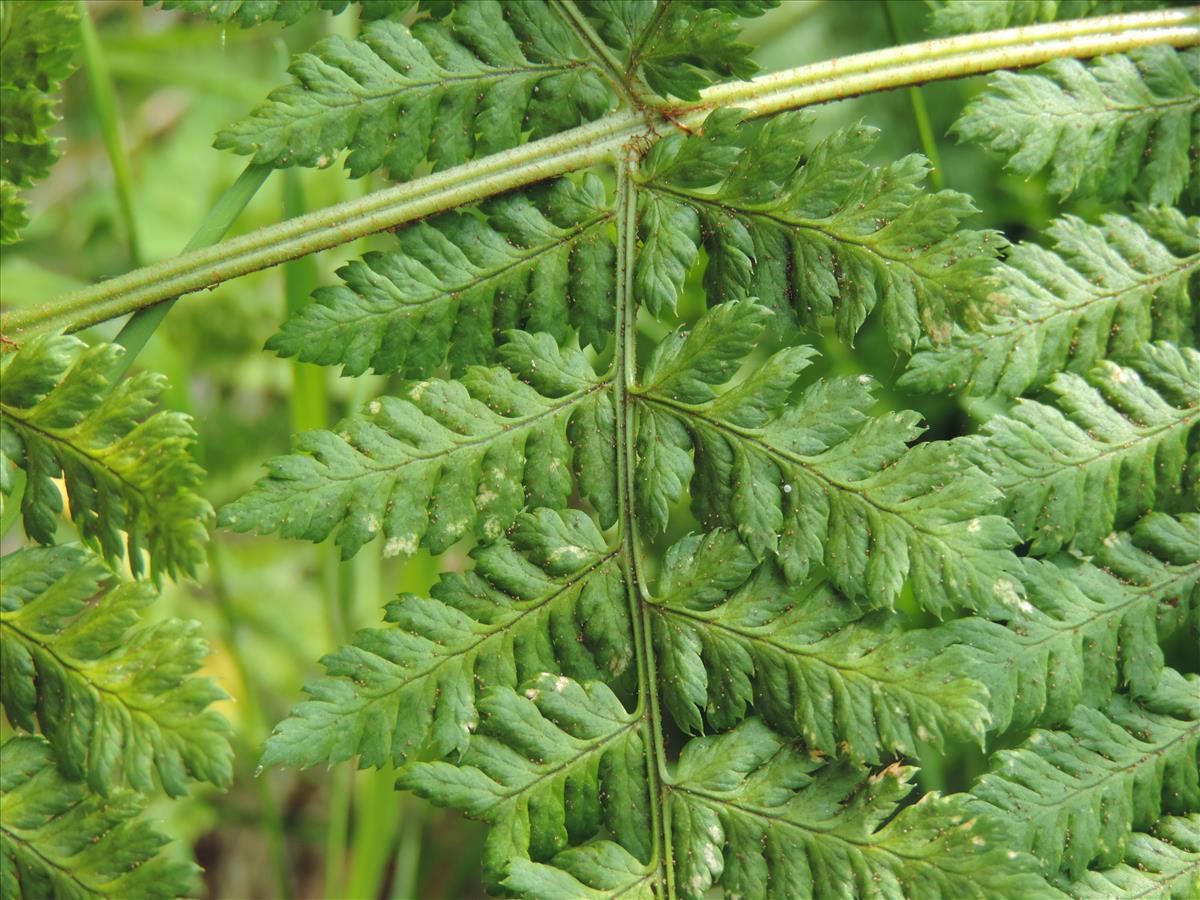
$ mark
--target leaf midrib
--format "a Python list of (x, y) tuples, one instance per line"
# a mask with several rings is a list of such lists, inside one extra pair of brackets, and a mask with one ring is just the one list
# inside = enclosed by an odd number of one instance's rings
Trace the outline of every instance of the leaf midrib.
[[(1031, 465), (1018, 466), (1005, 454), (1006, 458), (1018, 477), (1005, 479), (1001, 486), (1006, 489), (1022, 484), (1052, 477), (1060, 472), (1086, 468), (1099, 462), (1109, 462), (1109, 457), (1122, 457), (1142, 445), (1156, 445), (1166, 440), (1175, 429), (1188, 430), (1200, 415), (1200, 405), (1182, 410), (1180, 416), (1155, 427), (1147, 428), (1134, 423), (1110, 405), (1108, 408), (1118, 412), (1134, 436), (1118, 443), (1103, 443), (1100, 448), (1087, 457), (1067, 458), (1057, 445), (1051, 445), (1044, 458), (1051, 464), (1043, 468), (1036, 468)], [(1064, 414), (1064, 419), (1087, 436), (1089, 446), (1095, 446), (1101, 443), (1089, 435), (1087, 430)], [(1024, 419), (1012, 419), (1026, 427), (1037, 429)], [(1059, 408), (1034, 401), (1023, 401), (1040, 407)]]
[[(1162, 744), (1152, 746), (1149, 750), (1127, 748), (1131, 754), (1137, 753), (1138, 757), (1132, 764), (1101, 769), (1101, 774), (1091, 781), (1078, 783), (1065, 792), (1047, 796), (1045, 791), (1038, 791), (1031, 796), (1022, 798), (1021, 803), (1025, 806), (1031, 805), (1044, 808), (1061, 806), (1066, 802), (1082, 794), (1088, 793), (1100, 785), (1129, 773), (1146, 764), (1148, 757), (1162, 757), (1177, 744), (1200, 735), (1200, 720), (1193, 722)], [(1110, 758), (1098, 750), (1088, 747), (1082, 747), (1097, 758), (1112, 762)], [(991, 801), (980, 799), (1004, 813), (1011, 814), (1011, 810), (998, 806)], [(1055, 770), (1065, 775), (1071, 775), (1051, 762)], [(1134, 735), (1129, 736), (1140, 743), (1145, 743)], [(1011, 784), (1007, 779), (1001, 779), (1003, 785)], [(1026, 748), (1023, 752), (1037, 753)]]
[[(344, 441), (353, 448), (363, 462), (362, 469), (344, 474), (333, 472), (326, 466), (323, 476), (333, 481), (350, 481), (363, 477), (364, 473), (381, 474), (393, 472), (409, 465), (448, 458), (460, 452), (488, 444), (514, 431), (532, 427), (543, 419), (553, 416), (611, 385), (612, 377), (607, 376), (595, 382), (588, 388), (567, 395), (538, 413), (506, 423), (491, 433), (454, 444), (450, 449), (430, 454), (414, 453), (398, 463), (374, 466), (367, 464), (371, 457), (365, 455), (349, 441)], [(372, 422), (373, 427), (379, 428), (387, 434), (386, 430)], [(447, 428), (452, 435), (462, 436)], [(415, 407), (425, 416), (429, 415)], [(389, 433), (389, 438), (395, 440)], [(502, 418), (502, 414), (495, 413)]]
[(793, 229), (814, 231), (837, 243), (851, 245), (883, 260), (887, 264), (896, 263), (910, 272), (924, 293), (926, 282), (936, 281), (936, 276), (918, 268), (919, 256), (911, 258), (886, 252), (870, 239), (887, 228), (890, 222), (869, 235), (857, 236), (839, 232), (815, 220), (802, 218), (788, 219), (774, 210), (734, 206), (723, 202), (719, 199), (653, 182), (642, 185), (656, 193), (665, 193), (685, 202), (715, 207), (732, 216), (757, 219), (784, 230)]
[[(612, 211), (605, 211), (576, 224), (557, 239), (542, 245), (525, 254), (516, 254), (506, 263), (453, 286), (439, 284), (430, 295), (416, 302), (407, 302), (379, 312), (368, 312), (360, 315), (338, 319), (324, 328), (313, 328), (306, 322), (305, 329), (308, 334), (318, 334), (324, 331), (336, 331), (344, 328), (349, 324), (406, 315), (410, 311), (441, 301), (455, 301), (459, 299), (458, 295), (499, 279), (511, 272), (532, 263), (539, 258), (569, 245), (577, 244), (598, 226), (605, 224), (613, 218)], [(366, 292), (350, 288), (356, 296), (365, 296)], [(383, 276), (395, 287), (395, 283), (389, 276)], [(402, 251), (396, 251), (397, 255), (406, 255)]]
[[(1170, 592), (1173, 586), (1196, 577), (1200, 570), (1200, 562), (1189, 567), (1172, 568), (1170, 578), (1161, 582), (1141, 585), (1124, 582), (1102, 569), (1121, 584), (1122, 588), (1128, 590), (1129, 598), (1120, 604), (1102, 607), (1096, 614), (1083, 619), (1067, 620), (1050, 617), (1038, 623), (1047, 633), (1033, 640), (1017, 640), (1021, 648), (1032, 648), (1059, 638), (1065, 633), (1076, 633), (1082, 628), (1111, 617), (1123, 617), (1130, 608), (1146, 600), (1157, 601), (1160, 595)], [(1080, 590), (1094, 604), (1094, 598)]]
[[(872, 683), (882, 683), (896, 685), (904, 683), (897, 678), (875, 677), (864, 673), (861, 669), (835, 661), (808, 651), (807, 647), (780, 643), (772, 637), (754, 633), (728, 624), (703, 617), (691, 611), (674, 606), (655, 604), (653, 608), (661, 614), (673, 615), (693, 621), (700, 624), (725, 631), (749, 642), (765, 644), (787, 655), (801, 656), (818, 661), (825, 666)], [(911, 692), (926, 697), (930, 695), (912, 687)], [(860, 626), (860, 622), (856, 621), (842, 627), (852, 628)], [(871, 652), (878, 649), (887, 641), (881, 641)], [(934, 686), (944, 687), (944, 685), (936, 684)], [(856, 659), (865, 659), (868, 655)]]
[(161, 730), (162, 726), (153, 714), (154, 708), (144, 706), (131, 702), (124, 694), (93, 679), (82, 666), (89, 662), (98, 662), (98, 660), (73, 662), (62, 656), (55, 647), (40, 638), (30, 634), (16, 624), (13, 619), (29, 607), (23, 607), (13, 613), (7, 613), (0, 617), (0, 625), (9, 628), (27, 643), (39, 647), (65, 669), (76, 674), (85, 684), (101, 692), (116, 698), (120, 705), (143, 715), (151, 721)]
[[(568, 579), (557, 583), (554, 590), (545, 596), (530, 602), (512, 617), (497, 625), (489, 624), (490, 630), (465, 647), (454, 649), (453, 653), (440, 655), (434, 663), (426, 668), (405, 676), (388, 689), (368, 694), (368, 699), (372, 702), (382, 699), (433, 673), (450, 662), (464, 657), (476, 651), (479, 646), (507, 632), (528, 616), (542, 610), (597, 572), (606, 564), (621, 553), (621, 548), (616, 548), (608, 551), (588, 566), (571, 575)], [(390, 660), (384, 660), (394, 665)]]
[[(668, 789), (694, 795), (710, 805), (733, 809), (746, 815), (765, 820), (773, 825), (780, 824), (808, 834), (831, 839), (857, 849), (865, 855), (871, 853), (893, 857), (900, 860), (911, 861), (939, 869), (925, 857), (901, 853), (878, 843), (869, 841), (857, 841), (837, 832), (834, 828), (824, 829), (775, 814), (768, 810), (736, 802), (713, 792), (679, 783), (670, 784)], [(874, 837), (880, 832), (874, 832), (869, 837)]]
[(868, 490), (852, 483), (842, 482), (833, 478), (814, 466), (812, 460), (774, 446), (766, 442), (760, 435), (708, 416), (702, 410), (653, 393), (638, 393), (638, 398), (666, 407), (677, 414), (701, 421), (718, 431), (723, 432), (757, 448), (761, 452), (781, 463), (799, 468), (825, 484), (856, 497), (881, 512), (897, 518), (909, 528), (943, 544), (944, 536), (920, 525), (905, 515), (903, 511), (880, 502), (871, 496)]
[[(1016, 333), (1036, 330), (1034, 326), (1042, 325), (1054, 319), (1075, 314), (1082, 310), (1114, 300), (1119, 302), (1141, 292), (1155, 289), (1164, 281), (1187, 273), (1200, 267), (1200, 253), (1186, 257), (1175, 257), (1176, 264), (1164, 272), (1149, 274), (1126, 285), (1110, 291), (1085, 294), (1083, 299), (1074, 304), (1056, 304), (1051, 311), (1041, 316), (1027, 317), (1020, 315), (1006, 316), (998, 323), (1008, 327), (989, 329), (978, 337), (991, 339)], [(1012, 268), (1045, 289), (1044, 285), (1032, 274), (1013, 264)], [(1068, 264), (1067, 268), (1074, 274), (1082, 276), (1081, 272)]]

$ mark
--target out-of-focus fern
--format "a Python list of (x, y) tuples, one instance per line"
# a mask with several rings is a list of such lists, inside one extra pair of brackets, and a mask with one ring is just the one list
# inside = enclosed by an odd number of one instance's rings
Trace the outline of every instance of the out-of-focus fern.
[(0, 560), (5, 577), (0, 593), (0, 702), (9, 723), (20, 732), (42, 732), (9, 738), (0, 750), (0, 886), (6, 898), (74, 897), (173, 897), (192, 890), (199, 869), (176, 856), (159, 854), (167, 839), (139, 816), (148, 795), (160, 787), (172, 796), (184, 795), (193, 780), (225, 786), (233, 773), (228, 724), (208, 706), (226, 695), (210, 679), (194, 675), (208, 651), (198, 635), (198, 623), (169, 619), (150, 624), (141, 615), (156, 594), (146, 582), (121, 583), (98, 557), (79, 547), (61, 546), (17, 550)]
[(364, 19), (400, 16), (409, 11), (414, 4), (414, 0), (142, 0), (147, 5), (161, 4), (163, 9), (202, 15), (216, 23), (233, 23), (245, 29), (268, 22), (278, 22), (284, 25), (293, 25), (312, 12), (325, 11), (335, 15), (356, 7)]
[(52, 335), (32, 339), (18, 351), (4, 357), (0, 389), (0, 490), (7, 496), (13, 489), (14, 465), (27, 474), (20, 504), (27, 535), (43, 544), (53, 542), (64, 502), (56, 479), (64, 482), (71, 516), (85, 540), (95, 543), (110, 562), (125, 556), (134, 574), (145, 570), (147, 556), (153, 577), (193, 573), (203, 558), (203, 546), (212, 509), (197, 491), (204, 474), (190, 454), (196, 436), (187, 417), (175, 412), (152, 412), (165, 387), (164, 377), (146, 372), (114, 384), (113, 372), (119, 371), (124, 349), (115, 343), (89, 347), (75, 337)]
[(32, 0), (10, 0), (0, 5), (0, 244), (16, 241), (18, 231), (27, 224), (26, 203), (19, 195), (19, 191), (46, 177), (59, 154), (49, 130), (58, 120), (55, 94), (60, 83), (75, 70), (74, 55), (80, 41), (75, 6), (65, 3), (46, 4)]
[(93, 791), (104, 794), (123, 784), (148, 793), (159, 783), (171, 796), (184, 794), (189, 780), (198, 779), (221, 785), (231, 778), (231, 754), (223, 718), (205, 708), (226, 696), (210, 679), (193, 677), (207, 652), (194, 624), (173, 619), (151, 625), (141, 623), (141, 611), (156, 598), (153, 589), (144, 583), (117, 583), (99, 560), (83, 549), (66, 546), (20, 550), (4, 557), (5, 583), (0, 598), (3, 688), (0, 694), (6, 716), (15, 726), (32, 731), (36, 726), (47, 736), (63, 776), (86, 780)]
[(140, 814), (146, 802), (132, 791), (118, 789), (103, 796), (89, 790), (85, 783), (65, 778), (55, 766), (55, 756), (48, 742), (35, 736), (10, 737), (0, 748), (0, 886), (5, 898), (83, 897), (144, 898), (170, 898), (192, 893), (198, 880), (199, 867), (158, 853), (167, 840)]
[(931, 23), (933, 31), (940, 34), (962, 34), (997, 29), (1030, 25), (1058, 20), (1118, 13), (1137, 9), (1152, 8), (1158, 5), (1154, 0), (935, 0)]

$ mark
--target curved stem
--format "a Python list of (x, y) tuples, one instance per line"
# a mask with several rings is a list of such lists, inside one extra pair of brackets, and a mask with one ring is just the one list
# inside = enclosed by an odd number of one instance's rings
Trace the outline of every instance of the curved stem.
[(616, 348), (613, 365), (619, 517), (623, 571), (634, 638), (638, 681), (638, 710), (643, 718), (643, 735), (647, 748), (647, 775), (651, 798), (650, 804), (654, 850), (665, 886), (667, 897), (674, 897), (674, 869), (669, 839), (669, 827), (664, 778), (666, 762), (657, 689), (657, 678), (644, 596), (646, 589), (639, 563), (639, 546), (634, 505), (634, 405), (630, 390), (636, 379), (636, 304), (633, 287), (633, 262), (636, 250), (637, 204), (631, 171), (636, 162), (631, 151), (617, 159), (617, 227), (618, 277), (616, 299)]
[(1086, 19), (935, 40), (866, 53), (762, 76), (752, 81), (718, 85), (705, 91), (699, 103), (674, 107), (659, 115), (623, 110), (591, 124), (280, 223), (205, 249), (194, 251), (64, 295), (51, 302), (11, 311), (4, 317), (4, 330), (11, 339), (53, 329), (75, 330), (310, 253), (609, 159), (624, 145), (653, 127), (698, 126), (713, 107), (736, 105), (756, 116), (912, 85), (1040, 64), (1059, 57), (1088, 57), (1153, 45), (1191, 46), (1200, 44), (1200, 8), (1187, 8)]

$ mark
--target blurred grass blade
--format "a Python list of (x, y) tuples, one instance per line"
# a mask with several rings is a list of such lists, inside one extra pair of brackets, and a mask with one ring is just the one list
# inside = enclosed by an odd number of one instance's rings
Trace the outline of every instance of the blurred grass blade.
[(133, 206), (133, 186), (117, 102), (110, 71), (87, 4), (84, 0), (77, 0), (78, 18), (84, 62), (83, 68), (88, 81), (94, 111), (114, 176), (114, 186), (119, 209), (127, 236), (131, 264), (136, 268), (144, 264)]
[[(209, 211), (199, 228), (182, 252), (213, 245), (223, 237), (273, 170), (269, 167), (251, 164), (221, 196)], [(142, 309), (132, 315), (122, 328), (114, 340), (127, 348), (121, 371), (116, 374), (117, 379), (128, 371), (134, 360), (176, 301), (171, 298), (154, 306)]]

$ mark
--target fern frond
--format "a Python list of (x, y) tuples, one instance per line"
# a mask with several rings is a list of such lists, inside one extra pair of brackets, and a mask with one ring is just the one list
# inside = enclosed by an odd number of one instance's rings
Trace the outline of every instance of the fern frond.
[(19, 191), (46, 177), (60, 155), (49, 132), (59, 118), (55, 111), (58, 87), (75, 69), (74, 55), (79, 44), (78, 14), (74, 5), (63, 3), (46, 4), (32, 0), (10, 0), (0, 6), (0, 91), (3, 101), (0, 105), (0, 244), (17, 241), (17, 231), (28, 223), (24, 200), (19, 197)]
[(521, 857), (512, 860), (502, 883), (505, 888), (523, 897), (567, 897), (585, 900), (618, 897), (634, 900), (653, 900), (656, 896), (653, 887), (654, 869), (638, 860), (624, 848), (610, 841), (598, 840), (562, 851), (545, 863), (537, 863)]
[(1195, 473), (1185, 477), (1185, 468), (1196, 472), (1188, 442), (1200, 416), (1200, 351), (1163, 342), (1146, 346), (1128, 367), (1104, 361), (1085, 378), (1074, 374), (1059, 374), (1048, 387), (1056, 397), (1055, 406), (1022, 399), (1004, 416), (994, 417), (985, 424), (979, 461), (1005, 496), (1009, 518), (1036, 555), (1048, 555), (1067, 545), (1085, 553), (1095, 548), (1115, 528), (1122, 527), (1146, 511), (1157, 508), (1170, 509), (1185, 494), (1195, 499), (1200, 493)]
[(526, 857), (540, 862), (596, 836), (604, 826), (633, 859), (649, 861), (651, 852), (649, 799), (641, 716), (630, 716), (610, 689), (601, 683), (580, 684), (562, 676), (544, 674), (530, 681), (521, 694), (508, 688), (493, 688), (479, 700), (480, 722), (460, 763), (414, 763), (401, 772), (398, 784), (441, 806), (452, 806), (492, 825), (484, 852), (485, 875), (496, 882), (504, 879), (511, 859)]
[[(1015, 594), (1000, 598), (988, 618), (1007, 623), (1008, 632), (999, 634), (977, 619), (959, 620), (948, 627), (962, 631), (962, 641), (975, 646), (985, 667), (971, 672), (988, 686), (996, 731), (1040, 722), (1052, 725), (1064, 721), (1078, 703), (1102, 708), (1122, 685), (1135, 697), (1149, 696), (1160, 682), (1164, 659), (1160, 643), (1182, 624), (1200, 594), (1200, 519), (1194, 513), (1175, 518), (1153, 513), (1135, 527), (1132, 534), (1110, 534), (1087, 563), (1064, 555), (1049, 561), (1023, 560), (1024, 600)], [(1174, 548), (1157, 539), (1161, 533)]]
[(839, 335), (850, 341), (875, 306), (879, 306), (892, 345), (908, 351), (921, 333), (945, 336), (951, 315), (983, 304), (995, 255), (1005, 244), (996, 233), (959, 230), (959, 222), (976, 211), (968, 196), (950, 191), (927, 193), (921, 188), (929, 166), (920, 156), (910, 156), (882, 168), (865, 162), (879, 132), (861, 125), (841, 130), (812, 146), (808, 136), (812, 118), (802, 113), (784, 113), (765, 121), (741, 122), (738, 110), (720, 110), (711, 114), (699, 136), (668, 135), (653, 146), (641, 166), (639, 210), (644, 243), (637, 262), (637, 285), (651, 312), (674, 305), (683, 280), (703, 245), (709, 259), (705, 280), (711, 304), (752, 296), (787, 311), (783, 319), (814, 327), (822, 316), (833, 315)]
[(295, 82), (277, 89), (249, 116), (219, 133), (215, 144), (272, 167), (329, 165), (344, 148), (350, 151), (345, 165), (354, 178), (383, 167), (395, 180), (407, 180), (426, 158), (439, 170), (518, 145), (527, 134), (536, 139), (595, 119), (609, 110), (615, 96), (577, 35), (544, 3), (501, 4), (492, 0), (456, 5), (445, 18), (420, 20), (410, 28), (385, 19), (366, 24), (357, 40), (329, 37), (294, 59), (289, 69)]
[(719, 879), (730, 895), (762, 897), (997, 897), (1035, 896), (1045, 893), (1045, 883), (1032, 872), (1033, 861), (1012, 849), (1013, 836), (1000, 817), (972, 815), (966, 795), (928, 795), (919, 803), (896, 810), (912, 789), (913, 768), (894, 763), (878, 773), (803, 756), (752, 717), (727, 734), (694, 739), (684, 746), (668, 789), (670, 818), (678, 870), (677, 886), (685, 897), (701, 897)]
[(1157, 900), (1188, 900), (1200, 895), (1200, 814), (1161, 818), (1149, 832), (1135, 832), (1127, 841), (1122, 862), (1112, 867), (1084, 872), (1076, 881), (1057, 880), (1056, 885), (1068, 895), (1079, 900), (1108, 900), (1113, 897), (1153, 898)]
[(1129, 218), (1112, 214), (1103, 216), (1098, 227), (1071, 216), (1058, 220), (1046, 231), (1055, 244), (1054, 252), (1026, 242), (1011, 249), (1006, 265), (998, 268), (992, 297), (996, 318), (970, 331), (956, 327), (948, 344), (938, 347), (924, 340), (899, 382), (901, 386), (926, 391), (965, 389), (978, 396), (1015, 397), (1030, 389), (1043, 386), (1060, 370), (1085, 372), (1104, 357), (1131, 357), (1142, 345), (1153, 340), (1180, 341), (1191, 336), (1195, 327), (1191, 316), (1190, 284), (1200, 270), (1200, 219), (1189, 220), (1175, 209), (1160, 209), (1160, 227), (1171, 227), (1187, 244), (1186, 255), (1173, 253)]
[(514, 328), (549, 333), (562, 345), (573, 326), (583, 344), (603, 349), (612, 331), (615, 251), (610, 237), (611, 207), (600, 179), (590, 174), (578, 182), (564, 178), (541, 192), (503, 196), (482, 207), (486, 223), (470, 213), (450, 213), (400, 231), (398, 251), (370, 254), (340, 270), (344, 286), (317, 290), (313, 302), (296, 312), (267, 344), (267, 348), (308, 362), (343, 365), (343, 374), (358, 375), (370, 367), (381, 373), (401, 372), (408, 378), (426, 378), (448, 358), (456, 375), (469, 365), (492, 362), (501, 333)]
[(712, 308), (689, 335), (680, 330), (664, 339), (650, 359), (638, 390), (638, 486), (644, 492), (643, 515), (652, 530), (662, 530), (667, 502), (678, 499), (686, 482), (693, 481), (692, 508), (706, 528), (733, 528), (757, 556), (774, 551), (790, 582), (805, 579), (814, 567), (823, 565), (831, 582), (848, 596), (890, 607), (908, 578), (918, 603), (938, 616), (960, 607), (987, 608), (996, 591), (1017, 581), (1018, 564), (1010, 549), (1017, 538), (1005, 518), (990, 514), (1000, 498), (968, 458), (974, 445), (963, 441), (907, 445), (921, 434), (917, 413), (907, 412), (872, 418), (866, 413), (875, 402), (867, 375), (815, 383), (791, 400), (788, 393), (812, 351), (787, 349), (767, 360), (758, 372), (716, 394), (712, 387), (728, 380), (739, 362), (751, 350), (771, 313), (745, 300)]
[(48, 739), (65, 777), (86, 780), (93, 791), (106, 795), (122, 785), (149, 794), (157, 782), (172, 796), (184, 795), (191, 779), (226, 785), (231, 779), (232, 752), (228, 742), (228, 723), (208, 706), (227, 695), (209, 679), (194, 676), (208, 652), (195, 623), (171, 619), (147, 625), (141, 613), (156, 597), (146, 583), (119, 583), (96, 557), (77, 547), (21, 549), (4, 557), (4, 583), (0, 597), (0, 643), (3, 647), (1, 701), (8, 719), (19, 728), (32, 731), (36, 724)]
[(473, 367), (458, 382), (435, 379), (411, 384), (403, 397), (385, 397), (370, 403), (364, 412), (342, 421), (335, 432), (315, 431), (299, 436), (294, 454), (268, 461), (269, 474), (244, 496), (221, 510), (220, 523), (237, 531), (280, 532), (283, 536), (321, 541), (334, 532), (343, 558), (351, 558), (364, 544), (382, 535), (385, 556), (411, 555), (421, 544), (438, 554), (470, 533), (494, 541), (525, 507), (565, 508), (574, 487), (573, 468), (582, 494), (597, 509), (606, 528), (616, 517), (612, 402), (607, 380), (597, 377), (580, 349), (559, 348), (550, 336), (514, 332), (499, 352), (508, 369)]
[(777, 0), (736, 0), (732, 2), (686, 3), (668, 2), (646, 3), (602, 2), (583, 0), (578, 5), (595, 23), (600, 36), (615, 52), (627, 80), (639, 76), (651, 90), (664, 97), (698, 101), (701, 89), (720, 80), (750, 78), (759, 68), (749, 57), (755, 48), (737, 41), (740, 17), (754, 17), (779, 4)]
[[(191, 14), (203, 15), (211, 21), (221, 24), (232, 23), (247, 29), (273, 20), (286, 26), (295, 24), (305, 16), (318, 10), (338, 14), (351, 7), (351, 0), (142, 0), (147, 5), (161, 4), (163, 10), (178, 10)], [(354, 5), (359, 8), (359, 14), (365, 19), (381, 18), (385, 15), (399, 17), (414, 5), (414, 0), (355, 0)]]
[(428, 598), (406, 594), (387, 607), (385, 626), (360, 631), (353, 644), (323, 658), (327, 676), (306, 686), (310, 699), (298, 705), (268, 740), (262, 763), (301, 766), (339, 762), (358, 754), (361, 766), (401, 765), (412, 752), (439, 758), (462, 753), (479, 720), (475, 699), (477, 692), (493, 686), (513, 688), (544, 671), (562, 672), (575, 679), (621, 683), (632, 673), (632, 635), (620, 562), (588, 516), (576, 510), (540, 510), (520, 516), (509, 538), (474, 549), (475, 570), (465, 575), (446, 573)]
[[(1174, 517), (1156, 512), (1140, 520), (1132, 530), (1133, 541), (1118, 541), (1105, 545), (1102, 557), (1104, 567), (1126, 582), (1141, 585), (1151, 583), (1158, 559), (1186, 572), (1200, 556), (1200, 514), (1184, 513)], [(1200, 586), (1185, 578), (1180, 581), (1176, 592), (1165, 595), (1158, 611), (1158, 629), (1161, 640), (1165, 640), (1181, 630), (1193, 636), (1200, 645)]]
[(114, 384), (125, 348), (104, 343), (90, 348), (76, 338), (60, 335), (35, 336), (3, 360), (0, 385), (0, 492), (11, 494), (13, 466), (24, 468), (27, 478), (21, 505), (26, 534), (41, 543), (53, 542), (63, 501), (55, 479), (64, 480), (72, 518), (84, 538), (96, 544), (109, 561), (126, 556), (133, 574), (142, 574), (147, 554), (152, 576), (192, 574), (201, 562), (212, 508), (198, 492), (204, 474), (190, 454), (196, 436), (186, 415), (166, 411), (151, 413), (166, 387), (163, 376), (144, 372)]
[(1139, 49), (1127, 55), (1102, 56), (1088, 64), (1069, 59), (1058, 59), (1028, 74), (998, 73), (985, 93), (970, 104), (952, 128), (961, 139), (980, 143), (1005, 156), (1010, 170), (1027, 177), (1048, 168), (1050, 190), (1058, 195), (1087, 194), (1113, 200), (1131, 193), (1154, 204), (1173, 204), (1187, 191), (1192, 198), (1200, 191), (1200, 164), (1190, 151), (1200, 143), (1200, 48), (1181, 51), (1158, 46)]
[(729, 730), (748, 716), (751, 706), (777, 730), (802, 737), (809, 749), (876, 763), (893, 753), (915, 755), (918, 740), (940, 746), (945, 736), (981, 743), (988, 723), (986, 688), (962, 674), (971, 671), (971, 659), (947, 626), (906, 631), (898, 616), (888, 613), (867, 614), (817, 581), (790, 589), (770, 564), (758, 568), (752, 555), (727, 531), (686, 538), (667, 551), (657, 597), (651, 597), (652, 630), (664, 704), (685, 733)]
[(13, 900), (45, 898), (170, 898), (190, 894), (198, 884), (199, 867), (158, 852), (168, 841), (140, 816), (145, 802), (132, 791), (120, 790), (103, 797), (90, 791), (85, 783), (66, 778), (55, 768), (54, 755), (46, 741), (34, 735), (8, 738), (0, 750), (0, 894)]
[(1123, 696), (1115, 697), (1103, 712), (1082, 705), (1075, 709), (1062, 731), (1037, 730), (1018, 749), (997, 751), (991, 772), (981, 778), (973, 791), (987, 810), (998, 811), (1020, 823), (1025, 846), (1043, 861), (1048, 872), (1062, 871), (1070, 879), (1077, 879), (1089, 865), (1110, 866), (1120, 863), (1131, 831), (1148, 829), (1164, 813), (1186, 813), (1200, 805), (1200, 772), (1196, 764), (1200, 740), (1200, 679), (1166, 669), (1157, 692), (1140, 706)]
[(1082, 17), (1103, 15), (1156, 6), (1154, 0), (941, 0), (932, 12), (931, 31), (942, 35), (971, 33)]

